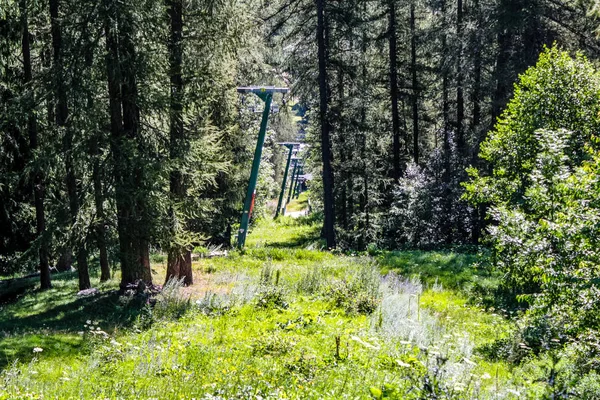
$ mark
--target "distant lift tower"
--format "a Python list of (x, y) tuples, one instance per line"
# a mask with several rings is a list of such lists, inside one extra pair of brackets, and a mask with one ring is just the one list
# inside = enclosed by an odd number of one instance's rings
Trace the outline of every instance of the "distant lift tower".
[(293, 170), (290, 182), (290, 185), (287, 200), (283, 206), (282, 211), (282, 215), (285, 215), (287, 208), (287, 206), (290, 202), (292, 198), (292, 193), (294, 185), (295, 178), (298, 170), (299, 164), (301, 159), (296, 157), (292, 157), (291, 160), (293, 166)]
[(304, 164), (303, 162), (299, 164), (299, 169), (296, 175), (295, 185), (294, 187), (293, 196), (294, 200), (299, 198), (300, 190), (301, 183), (300, 178), (304, 173)]
[(277, 219), (282, 210), (282, 206), (285, 207), (283, 204), (284, 199), (287, 180), (292, 157), (293, 153), (297, 151), (296, 147), (300, 147), (300, 143), (290, 142), (286, 142), (282, 143), (278, 143), (288, 148), (288, 154), (282, 184), (275, 216)]
[(244, 246), (255, 198), (257, 181), (262, 153), (271, 105), (274, 93), (286, 93), (290, 90), (287, 88), (280, 88), (269, 86), (264, 87), (256, 86), (238, 87), (237, 90), (240, 93), (254, 93), (265, 103), (265, 107), (263, 113), (256, 147), (254, 155), (248, 188), (245, 199), (243, 211), (240, 226), (238, 233), (238, 247), (243, 248)]

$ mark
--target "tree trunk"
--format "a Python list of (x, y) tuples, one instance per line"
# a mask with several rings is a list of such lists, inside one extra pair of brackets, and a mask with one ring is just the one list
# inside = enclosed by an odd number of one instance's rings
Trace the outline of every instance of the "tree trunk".
[(325, 32), (325, 0), (316, 0), (317, 16), (317, 33), (319, 84), (320, 109), (321, 147), (323, 167), (324, 205), (324, 231), (327, 247), (331, 249), (336, 247), (334, 224), (335, 224), (334, 193), (334, 178), (331, 164), (333, 158), (331, 149), (330, 126), (328, 112), (328, 88), (327, 65), (327, 54)]
[[(473, 11), (476, 16), (475, 25), (473, 32), (473, 86), (471, 95), (472, 109), (471, 131), (475, 138), (475, 142), (471, 162), (474, 168), (480, 164), (479, 155), (479, 148), (484, 136), (484, 132), (481, 128), (481, 83), (482, 61), (481, 55), (482, 45), (479, 32), (481, 25), (481, 11), (479, 7), (479, 0), (474, 0)], [(473, 244), (478, 244), (481, 236), (485, 211), (482, 205), (477, 205), (473, 207), (472, 218), (472, 231), (471, 240)]]
[(391, 107), (392, 117), (393, 145), (393, 177), (397, 182), (400, 178), (402, 173), (401, 166), (400, 122), (399, 120), (398, 97), (398, 84), (397, 61), (397, 47), (396, 24), (396, 17), (395, 0), (389, 0), (389, 27), (388, 31), (389, 39), (389, 66), (390, 88)]
[(94, 196), (96, 212), (96, 223), (95, 227), (96, 235), (96, 240), (99, 251), (99, 257), (101, 273), (100, 281), (103, 282), (110, 279), (110, 269), (108, 259), (106, 244), (106, 234), (105, 229), (106, 217), (103, 205), (104, 201), (104, 197), (102, 181), (102, 173), (100, 165), (99, 152), (99, 143), (101, 134), (98, 132), (92, 140), (92, 144), (91, 155), (94, 159), (93, 164), (93, 169), (92, 174), (94, 190)]
[[(183, 157), (187, 147), (183, 119), (183, 86), (182, 73), (183, 51), (182, 35), (183, 25), (182, 12), (183, 14), (182, 0), (167, 0), (167, 9), (170, 22), (170, 39), (168, 44), (169, 54), (171, 95), (170, 100), (170, 153), (171, 163), (176, 164)], [(193, 281), (191, 254), (190, 249), (179, 246), (175, 246), (169, 250), (166, 277), (166, 281), (172, 278), (178, 279), (183, 278), (184, 285), (191, 285)], [(183, 202), (186, 190), (183, 180), (182, 172), (176, 168), (170, 172), (170, 183), (171, 207), (170, 211), (172, 227), (171, 232), (174, 239), (176, 235), (175, 228), (178, 216), (172, 204)]]
[(419, 92), (418, 88), (417, 69), (416, 42), (416, 32), (415, 9), (414, 3), (411, 3), (410, 8), (410, 20), (411, 42), (411, 64), (412, 86), (412, 109), (413, 131), (413, 160), (416, 165), (419, 161), (419, 135), (418, 96)]
[[(492, 104), (492, 124), (495, 124), (497, 119), (500, 115), (503, 108), (506, 104), (512, 83), (509, 79), (510, 78), (509, 67), (510, 61), (511, 43), (513, 36), (510, 27), (506, 27), (503, 29), (501, 28), (497, 34), (497, 47), (495, 71), (495, 75), (496, 87), (494, 93)], [(507, 10), (500, 10), (500, 21), (505, 20), (509, 17), (504, 14), (516, 14), (514, 6)]]
[[(123, 5), (114, 0), (104, 0), (106, 16), (104, 20), (107, 51), (106, 61), (111, 133), (111, 150), (115, 166), (114, 170), (115, 180), (115, 193), (117, 209), (120, 260), (121, 264), (121, 289), (139, 279), (151, 283), (148, 250), (144, 251), (144, 245), (148, 244), (140, 238), (139, 230), (144, 228), (136, 195), (141, 185), (139, 167), (128, 153), (128, 149), (134, 141), (137, 130), (137, 114), (135, 104), (135, 64), (131, 53), (133, 44), (127, 42), (132, 32), (127, 25), (124, 32), (120, 32), (118, 28), (121, 22), (128, 19), (121, 14)], [(124, 127), (127, 120), (127, 129)], [(127, 119), (124, 114), (129, 114)]]
[(456, 135), (458, 159), (458, 164), (462, 166), (466, 161), (467, 154), (464, 129), (463, 125), (464, 117), (464, 104), (463, 83), (462, 60), (462, 54), (463, 50), (462, 46), (463, 12), (463, 0), (457, 0), (456, 28), (457, 38), (457, 44), (456, 81), (457, 89), (456, 93), (457, 97), (456, 112)]
[[(40, 279), (41, 289), (44, 290), (51, 288), (50, 270), (48, 259), (48, 247), (45, 226), (46, 223), (44, 205), (45, 185), (43, 172), (37, 167), (33, 170), (32, 175), (36, 220), (36, 234), (40, 241), (39, 256)], [(22, 50), (24, 70), (24, 83), (26, 87), (32, 83), (32, 75), (31, 52), (28, 25), (28, 16), (27, 3), (25, 0), (21, 0), (19, 4), (21, 16), (22, 40)], [(27, 127), (29, 138), (29, 146), (30, 152), (35, 158), (35, 152), (38, 146), (38, 139), (37, 124), (34, 107), (34, 102), (32, 98), (28, 101), (28, 111)]]
[[(360, 240), (358, 244), (358, 249), (363, 251), (366, 247), (369, 239), (368, 234), (370, 227), (370, 206), (368, 186), (369, 174), (369, 164), (366, 152), (368, 143), (367, 136), (367, 108), (364, 99), (361, 103), (360, 116), (360, 135), (361, 139), (360, 154), (363, 165), (362, 174), (362, 192), (363, 201), (361, 205), (361, 211), (364, 217), (364, 223), (360, 232)], [(367, 87), (368, 83), (367, 56), (367, 34), (366, 27), (363, 27), (362, 33), (361, 54), (362, 68), (361, 75), (363, 87)], [(363, 4), (363, 15), (367, 16), (367, 5), (365, 1)]]
[[(348, 226), (347, 197), (348, 175), (347, 173), (348, 169), (346, 154), (349, 150), (346, 144), (345, 135), (340, 135), (338, 144), (340, 161), (340, 167), (338, 184), (341, 189), (340, 191), (339, 206), (335, 208), (339, 216), (336, 220), (340, 221), (343, 230), (347, 232)], [(336, 116), (337, 120), (337, 126), (340, 132), (346, 132), (346, 127), (343, 114), (345, 105), (344, 74), (343, 68), (340, 66), (337, 71), (338, 75), (338, 80), (337, 84), (339, 101), (338, 99)]]
[[(106, 176), (104, 169), (101, 164), (101, 153), (100, 148), (104, 144), (105, 138), (103, 128), (95, 127), (94, 133), (91, 138), (89, 144), (89, 153), (92, 160), (92, 176), (96, 214), (96, 220), (94, 225), (95, 239), (99, 252), (100, 271), (101, 271), (100, 281), (104, 282), (110, 279), (111, 272), (108, 260), (108, 256), (106, 240), (106, 214), (104, 208), (105, 195), (103, 185), (103, 180)], [(93, 71), (94, 52), (94, 48), (90, 42), (85, 46), (85, 66), (88, 71)], [(88, 90), (87, 99), (87, 106), (88, 110), (94, 110), (94, 96), (92, 92)], [(93, 79), (91, 72), (86, 75), (86, 79)]]
[[(146, 182), (144, 176), (144, 167), (139, 156), (129, 160), (130, 171), (125, 171), (129, 187), (126, 187), (130, 217), (127, 223), (128, 236), (131, 240), (129, 252), (126, 256), (130, 261), (122, 266), (121, 288), (140, 279), (148, 284), (152, 282), (149, 253), (149, 231), (150, 233)], [(137, 57), (134, 42), (135, 33), (132, 16), (127, 3), (119, 3), (120, 11), (118, 18), (118, 50), (121, 78), (121, 99), (123, 123), (123, 136), (129, 145), (136, 148), (139, 153), (144, 154), (144, 144), (140, 136), (140, 112), (137, 104), (138, 94), (136, 73), (137, 67)]]
[(444, 169), (442, 177), (443, 187), (443, 199), (441, 223), (441, 234), (447, 245), (452, 242), (452, 221), (451, 217), (452, 209), (452, 193), (451, 189), (452, 169), (451, 157), (452, 153), (452, 149), (450, 141), (451, 126), (450, 119), (450, 104), (449, 95), (450, 87), (449, 70), (449, 65), (446, 60), (448, 60), (450, 55), (446, 30), (446, 13), (445, 2), (443, 0), (441, 10), (441, 18), (443, 19), (442, 36), (442, 55), (441, 59), (442, 89), (443, 136), (443, 159)]
[[(67, 191), (69, 199), (69, 207), (71, 215), (71, 224), (75, 226), (80, 208), (79, 202), (75, 169), (73, 158), (73, 132), (68, 122), (69, 113), (67, 101), (67, 95), (63, 62), (62, 57), (62, 34), (59, 16), (59, 0), (49, 0), (50, 18), (52, 42), (53, 54), (53, 66), (54, 88), (56, 99), (56, 125), (60, 128), (64, 129), (63, 144), (63, 150), (65, 158), (66, 181)], [(76, 253), (79, 282), (79, 289), (83, 290), (91, 287), (89, 275), (87, 256), (87, 251), (85, 247), (85, 237), (82, 243), (77, 243), (76, 248)]]
[(127, 225), (130, 213), (130, 208), (127, 200), (126, 173), (126, 165), (123, 145), (124, 141), (122, 123), (121, 95), (120, 90), (121, 72), (120, 74), (118, 43), (116, 29), (117, 10), (112, 0), (104, 0), (104, 26), (106, 41), (106, 61), (107, 83), (109, 99), (110, 131), (110, 146), (114, 164), (115, 192), (117, 211), (117, 227), (118, 231), (120, 260), (122, 269), (129, 269), (131, 246), (131, 235)]

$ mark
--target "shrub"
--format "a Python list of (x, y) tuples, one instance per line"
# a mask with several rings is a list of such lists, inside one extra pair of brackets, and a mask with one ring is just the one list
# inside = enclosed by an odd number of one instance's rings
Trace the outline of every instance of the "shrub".
[(153, 253), (150, 255), (150, 259), (152, 263), (157, 264), (161, 264), (165, 262), (167, 258), (165, 254), (161, 253)]
[(285, 289), (281, 287), (272, 285), (266, 285), (261, 287), (261, 288), (257, 294), (256, 301), (256, 307), (261, 308), (269, 309), (274, 308), (286, 309), (290, 306), (287, 300), (287, 293)]
[(256, 306), (259, 308), (268, 308), (266, 309), (275, 308), (286, 309), (289, 305), (287, 299), (287, 290), (279, 285), (280, 275), (280, 270), (273, 270), (272, 266), (268, 263), (262, 268), (260, 279), (260, 287), (256, 296)]
[(156, 302), (153, 311), (154, 318), (159, 319), (174, 319), (183, 316), (191, 306), (190, 298), (181, 292), (183, 285), (183, 278), (170, 278), (163, 287), (161, 292), (157, 295)]
[(580, 165), (581, 161), (587, 157), (584, 147), (600, 129), (600, 75), (583, 55), (577, 54), (574, 59), (567, 53), (554, 47), (541, 53), (538, 63), (526, 71), (515, 86), (515, 92), (494, 129), (482, 144), (480, 155), (489, 165), (491, 173), (487, 174), (487, 166), (480, 170), (472, 169), (468, 170), (473, 179), (466, 185), (468, 198), (472, 200), (497, 205), (516, 205), (523, 201), (527, 190), (531, 183), (531, 173), (536, 167), (539, 154), (542, 150), (542, 137), (535, 132), (543, 128), (550, 132), (572, 132), (564, 150), (567, 157), (567, 165), (571, 166)]
[(380, 302), (380, 276), (378, 271), (373, 265), (367, 264), (361, 266), (357, 273), (342, 280), (337, 280), (330, 283), (324, 290), (325, 294), (332, 302), (334, 306), (345, 309), (347, 314), (372, 314), (377, 308)]
[(295, 342), (289, 340), (288, 338), (279, 335), (273, 334), (267, 336), (261, 337), (255, 340), (252, 346), (252, 354), (260, 356), (269, 355), (277, 355), (277, 356), (289, 353), (295, 346)]
[(449, 161), (450, 165), (446, 165), (442, 150), (435, 150), (425, 161), (424, 165), (408, 164), (403, 175), (397, 184), (393, 187), (392, 202), (387, 223), (387, 245), (392, 248), (407, 246), (413, 248), (431, 248), (443, 245), (465, 243), (469, 236), (472, 224), (471, 217), (472, 211), (467, 202), (460, 200), (463, 190), (459, 184), (466, 177), (462, 174), (454, 174), (450, 177), (446, 177), (446, 181), (440, 176), (440, 172), (455, 165), (459, 165), (458, 155), (452, 154)]
[(298, 293), (304, 293), (312, 295), (318, 293), (324, 283), (326, 279), (325, 274), (322, 267), (313, 267), (306, 270), (300, 278), (296, 286)]
[(482, 171), (471, 170), (472, 179), (467, 186), (467, 197), (473, 201), (487, 201), (493, 225), (489, 229), (489, 241), (493, 249), (493, 260), (504, 273), (504, 285), (532, 305), (518, 334), (525, 346), (535, 351), (542, 350), (554, 341), (571, 338), (591, 346), (594, 340), (583, 334), (591, 329), (595, 333), (600, 327), (600, 304), (597, 300), (600, 290), (599, 269), (600, 261), (600, 155), (596, 133), (600, 131), (600, 75), (582, 55), (573, 57), (555, 48), (545, 50), (537, 64), (522, 75), (514, 96), (494, 130), (482, 145), (481, 156), (490, 164), (491, 174), (485, 177)]

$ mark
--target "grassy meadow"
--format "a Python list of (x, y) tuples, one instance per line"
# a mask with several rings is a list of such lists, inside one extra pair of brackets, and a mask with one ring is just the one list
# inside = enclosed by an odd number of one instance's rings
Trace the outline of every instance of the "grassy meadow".
[[(308, 218), (283, 218), (278, 221), (260, 221), (251, 231), (245, 251), (230, 251), (224, 257), (202, 258), (194, 263), (194, 285), (186, 288), (172, 281), (153, 299), (137, 296), (118, 296), (118, 275), (107, 283), (92, 282), (101, 292), (93, 297), (77, 298), (77, 277), (70, 273), (54, 276), (53, 289), (43, 292), (28, 290), (0, 307), (0, 399), (315, 399), (538, 398), (548, 391), (543, 368), (534, 361), (516, 366), (489, 354), (495, 344), (507, 340), (513, 327), (501, 310), (485, 309), (474, 299), (497, 279), (484, 264), (485, 255), (444, 252), (373, 252), (369, 254), (337, 254), (321, 251), (318, 222)], [(164, 256), (154, 255), (153, 271), (155, 282), (163, 283), (165, 268)]]

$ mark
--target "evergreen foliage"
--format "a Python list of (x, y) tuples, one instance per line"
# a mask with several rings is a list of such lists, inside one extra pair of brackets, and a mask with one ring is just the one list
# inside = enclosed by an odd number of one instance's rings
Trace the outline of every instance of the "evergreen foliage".
[[(444, 246), (455, 244), (479, 243), (485, 223), (485, 206), (473, 207), (461, 199), (467, 167), (484, 168), (487, 161), (478, 158), (479, 146), (507, 103), (518, 75), (534, 64), (544, 46), (555, 42), (567, 49), (580, 48), (594, 58), (598, 54), (594, 39), (585, 32), (594, 22), (585, 15), (584, 5), (541, 0), (522, 1), (426, 2), (416, 1), (401, 3), (394, 0), (338, 3), (323, 1), (323, 42), (319, 43), (320, 3), (303, 0), (282, 0), (268, 13), (274, 40), (285, 49), (284, 63), (297, 79), (297, 91), (307, 105), (310, 124), (307, 140), (312, 144), (312, 168), (315, 175), (327, 175), (324, 155), (331, 163), (331, 176), (323, 187), (318, 185), (315, 204), (335, 221), (336, 242), (341, 248), (366, 249), (369, 245), (381, 247), (412, 246)], [(423, 214), (405, 209), (406, 194), (416, 185), (421, 191)], [(324, 123), (330, 136), (331, 151), (316, 156), (322, 149)], [(423, 225), (430, 225), (426, 242), (420, 240), (413, 232)], [(328, 209), (326, 192), (332, 186), (333, 205)], [(323, 47), (324, 70), (320, 70), (319, 47)], [(325, 72), (325, 83), (317, 82)], [(423, 171), (415, 176), (415, 168)]]
[[(152, 245), (170, 253), (174, 261), (185, 257), (196, 244), (205, 240), (230, 246), (233, 225), (237, 222), (255, 138), (256, 118), (239, 99), (234, 87), (255, 83), (277, 84), (282, 74), (271, 74), (261, 29), (256, 25), (257, 3), (252, 1), (203, 3), (183, 1), (90, 2), (51, 0), (46, 3), (25, 1), (3, 1), (0, 16), (1, 37), (2, 143), (1, 149), (2, 233), (0, 260), (2, 274), (30, 272), (46, 264), (67, 271), (76, 260), (81, 290), (89, 287), (87, 262), (97, 255), (103, 280), (110, 279), (110, 263), (120, 262), (122, 287), (139, 279), (150, 282), (149, 250)], [(282, 163), (278, 154), (266, 152), (259, 207), (272, 196), (274, 175)], [(278, 118), (286, 133), (271, 132), (271, 144), (289, 138), (289, 113), (285, 112)], [(174, 275), (191, 277), (191, 269), (182, 274), (175, 270)], [(22, 65), (24, 55), (29, 54), (29, 65)]]

